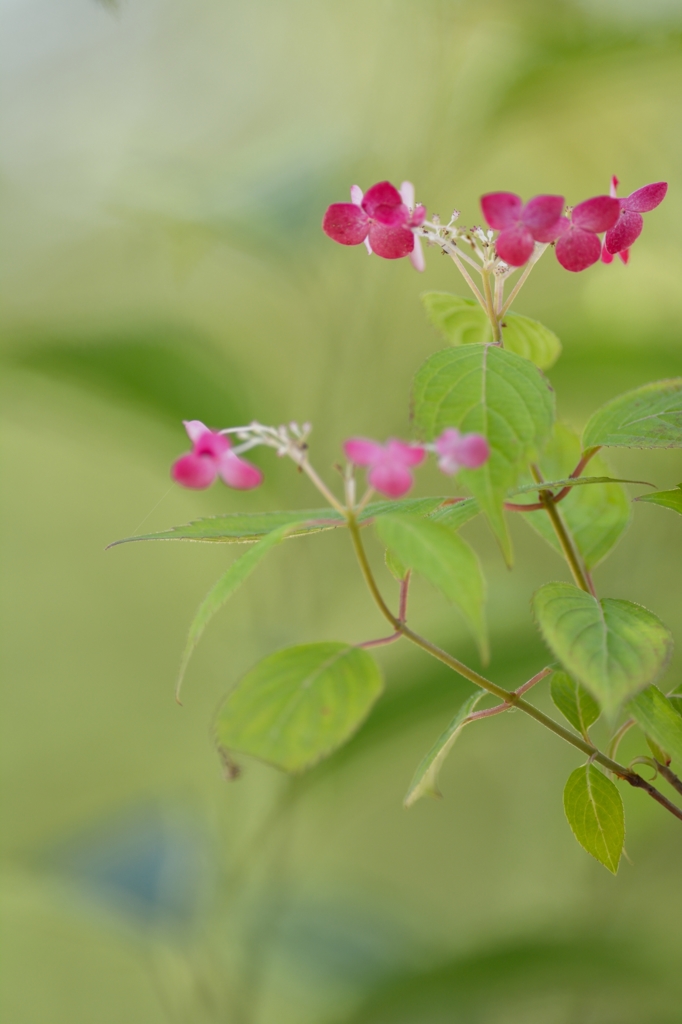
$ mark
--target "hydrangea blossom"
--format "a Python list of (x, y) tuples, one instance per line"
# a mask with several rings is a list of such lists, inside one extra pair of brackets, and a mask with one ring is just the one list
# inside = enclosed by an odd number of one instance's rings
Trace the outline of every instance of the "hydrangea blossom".
[(456, 428), (446, 428), (435, 441), (433, 445), (434, 450), (438, 456), (438, 465), (441, 470), (448, 475), (455, 475), (463, 468), (474, 469), (478, 468), (486, 462), (490, 455), (490, 448), (487, 440), (483, 435), (476, 433), (461, 434)]
[(602, 249), (599, 233), (607, 231), (615, 225), (620, 213), (619, 201), (613, 197), (602, 195), (586, 200), (573, 208), (570, 217), (562, 217), (560, 236), (556, 243), (556, 256), (561, 266), (572, 272), (579, 272), (598, 262)]
[(408, 492), (414, 483), (412, 469), (421, 463), (426, 455), (426, 448), (414, 445), (390, 438), (385, 445), (363, 438), (352, 438), (345, 442), (344, 451), (348, 459), (356, 465), (368, 467), (368, 482), (376, 490), (390, 498), (399, 498)]
[(345, 245), (357, 245), (364, 242), (369, 253), (373, 252), (386, 259), (396, 259), (411, 255), (413, 264), (418, 269), (423, 269), (423, 259), (414, 231), (423, 224), (426, 214), (425, 208), (421, 205), (414, 207), (414, 188), (410, 182), (404, 182), (400, 192), (387, 180), (373, 186), (365, 193), (355, 184), (351, 189), (351, 203), (332, 204), (326, 211), (322, 226), (325, 233), (334, 240)]
[(231, 441), (223, 434), (211, 430), (198, 420), (182, 421), (192, 444), (192, 451), (180, 457), (173, 465), (171, 473), (174, 480), (183, 486), (195, 489), (203, 489), (209, 487), (218, 475), (230, 487), (242, 490), (255, 488), (262, 483), (263, 477), (259, 469), (247, 461), (240, 458), (231, 449)]
[(509, 192), (497, 192), (484, 195), (481, 199), (482, 210), (489, 227), (501, 231), (495, 243), (498, 256), (505, 262), (515, 267), (524, 265), (533, 253), (535, 242), (551, 242), (557, 238), (561, 229), (561, 217), (564, 207), (564, 197), (557, 195), (538, 195), (524, 205), (520, 196)]
[[(614, 226), (607, 231), (602, 249), (601, 258), (604, 263), (611, 263), (615, 254), (618, 254), (623, 262), (627, 264), (629, 257), (629, 249), (639, 236), (643, 228), (643, 219), (641, 214), (654, 209), (662, 202), (666, 195), (668, 186), (666, 182), (656, 182), (644, 186), (627, 196), (619, 199), (620, 214)], [(617, 195), (618, 178), (614, 175), (611, 180), (610, 194), (614, 199)]]

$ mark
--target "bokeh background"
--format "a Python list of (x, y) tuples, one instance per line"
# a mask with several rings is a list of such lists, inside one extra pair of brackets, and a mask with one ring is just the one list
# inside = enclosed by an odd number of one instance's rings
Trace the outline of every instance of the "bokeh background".
[[(355, 641), (383, 633), (340, 532), (288, 542), (276, 550), (214, 622), (190, 666), (182, 709), (172, 696), (186, 629), (197, 603), (237, 552), (231, 546), (150, 544), (103, 550), (112, 539), (220, 512), (317, 505), (308, 482), (269, 452), (255, 454), (268, 477), (261, 493), (169, 490), (168, 465), (186, 447), (181, 417), (212, 423), (313, 421), (313, 461), (331, 480), (344, 436), (407, 434), (410, 375), (442, 343), (425, 321), (418, 297), (423, 289), (463, 290), (450, 263), (429, 250), (427, 275), (332, 244), (318, 228), (326, 204), (345, 199), (350, 183), (411, 179), (429, 210), (477, 221), (482, 191), (561, 192), (573, 203), (606, 190), (614, 172), (626, 193), (654, 179), (672, 184), (664, 206), (650, 216), (627, 269), (617, 261), (573, 277), (546, 256), (515, 307), (557, 330), (565, 353), (551, 373), (561, 416), (578, 429), (601, 402), (632, 386), (682, 372), (682, 8), (678, 0), (202, 0), (59, 0), (4, 0), (4, 310), (3, 314), (4, 566), (3, 1020), (10, 1024), (343, 1024), (617, 1024), (682, 1022), (682, 834), (678, 823), (637, 792), (625, 792), (628, 862), (614, 879), (577, 846), (563, 816), (561, 793), (578, 755), (515, 714), (466, 732), (442, 772), (445, 799), (404, 811), (400, 803), (416, 763), (453, 714), (467, 688), (400, 644), (380, 652), (388, 690), (348, 748), (296, 783), (251, 761), (237, 783), (225, 782), (209, 733), (220, 697), (256, 659), (287, 643), (326, 638)], [(489, 575), (494, 679), (515, 686), (546, 662), (528, 610), (530, 594), (545, 580), (567, 578), (561, 562), (523, 523), (513, 523), (517, 566), (509, 573), (483, 523), (465, 527)], [(670, 510), (639, 505), (628, 533), (595, 577), (601, 593), (643, 602), (682, 637), (681, 522)], [(414, 621), (434, 638), (478, 664), (462, 625), (427, 587), (415, 587)], [(613, 453), (612, 468), (671, 487), (682, 479), (679, 453)], [(680, 683), (679, 654), (664, 684)], [(437, 483), (424, 473), (421, 493)]]

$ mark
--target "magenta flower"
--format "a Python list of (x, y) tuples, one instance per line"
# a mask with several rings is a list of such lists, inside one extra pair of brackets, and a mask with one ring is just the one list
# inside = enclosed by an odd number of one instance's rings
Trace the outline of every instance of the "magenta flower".
[(507, 192), (485, 194), (481, 199), (481, 205), (484, 216), (490, 227), (501, 232), (495, 242), (497, 255), (508, 264), (517, 267), (526, 263), (533, 252), (535, 242), (552, 242), (559, 236), (561, 217), (564, 206), (564, 197), (556, 195), (538, 195), (524, 205), (520, 196)]
[(487, 440), (483, 435), (476, 433), (461, 434), (456, 428), (446, 428), (435, 441), (433, 446), (438, 456), (438, 466), (445, 474), (454, 475), (462, 468), (474, 469), (478, 468), (486, 462), (490, 455), (490, 448)]
[[(639, 236), (643, 228), (643, 219), (641, 214), (654, 209), (662, 202), (666, 195), (668, 186), (666, 182), (656, 182), (644, 186), (624, 198), (619, 199), (620, 214), (614, 226), (607, 231), (601, 253), (602, 261), (610, 264), (617, 253), (623, 262), (627, 264), (629, 257), (629, 249)], [(616, 192), (619, 182), (616, 176), (611, 179), (610, 196), (616, 199)]]
[(238, 457), (231, 449), (230, 440), (223, 434), (210, 430), (200, 420), (183, 421), (188, 435), (192, 443), (192, 451), (180, 457), (172, 466), (171, 475), (175, 481), (188, 488), (203, 489), (211, 485), (218, 474), (228, 486), (237, 489), (251, 489), (262, 484), (263, 476), (260, 470), (250, 463)]
[[(331, 205), (326, 211), (322, 226), (325, 233), (334, 240), (345, 245), (357, 245), (365, 241), (368, 251), (387, 259), (396, 259), (412, 255), (416, 248), (414, 229), (420, 227), (426, 216), (425, 208), (420, 205), (411, 210), (414, 194), (413, 186), (409, 182), (402, 183), (403, 194), (387, 181), (372, 186), (364, 195), (357, 184), (351, 187), (351, 203), (339, 203)], [(418, 269), (423, 269), (423, 260), (411, 260)], [(412, 204), (404, 201), (411, 198)]]
[(353, 438), (345, 442), (344, 451), (348, 459), (356, 465), (369, 467), (368, 474), (368, 483), (376, 490), (390, 498), (399, 498), (409, 491), (413, 483), (412, 468), (420, 464), (426, 456), (426, 450), (422, 447), (413, 445), (390, 438), (385, 445), (363, 438)]
[(607, 231), (615, 225), (620, 212), (619, 200), (609, 196), (603, 195), (586, 200), (574, 207), (569, 218), (562, 216), (560, 235), (556, 243), (556, 255), (561, 266), (572, 272), (579, 272), (598, 262), (601, 252), (601, 244), (598, 234)]

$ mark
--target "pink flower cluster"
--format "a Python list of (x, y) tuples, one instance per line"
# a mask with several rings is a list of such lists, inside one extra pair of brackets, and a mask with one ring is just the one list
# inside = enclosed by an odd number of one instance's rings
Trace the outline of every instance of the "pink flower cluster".
[[(616, 253), (622, 254), (623, 261), (627, 262), (630, 247), (642, 231), (643, 223), (642, 213), (653, 209), (663, 201), (667, 191), (667, 183), (659, 182), (644, 186), (624, 199), (616, 198), (617, 179), (613, 177), (610, 194), (593, 197), (574, 206), (569, 216), (562, 216), (564, 201), (562, 196), (538, 195), (525, 204), (518, 195), (506, 192), (490, 193), (481, 198), (482, 211), (489, 227), (500, 231), (495, 243), (498, 257), (515, 268), (527, 262), (533, 251), (535, 242), (554, 242), (557, 259), (561, 266), (572, 272), (579, 272), (595, 264), (601, 256), (604, 262), (611, 262)], [(603, 244), (598, 236), (606, 232)]]
[(413, 485), (413, 469), (424, 461), (429, 448), (437, 453), (439, 468), (448, 475), (455, 475), (461, 468), (477, 469), (486, 462), (490, 454), (488, 442), (481, 434), (460, 434), (455, 428), (448, 428), (429, 446), (414, 445), (390, 438), (386, 445), (364, 438), (353, 438), (345, 442), (344, 451), (349, 460), (356, 465), (368, 468), (367, 476), (369, 485), (389, 498), (399, 498), (406, 494)]
[(182, 456), (173, 464), (171, 472), (173, 479), (185, 487), (196, 489), (204, 489), (210, 486), (218, 476), (230, 487), (242, 490), (251, 489), (261, 485), (263, 478), (261, 471), (249, 462), (238, 457), (231, 449), (231, 443), (228, 437), (205, 426), (200, 420), (183, 421), (192, 446), (192, 451)]
[(403, 182), (400, 192), (386, 180), (373, 186), (365, 193), (356, 184), (351, 187), (351, 203), (335, 203), (328, 208), (323, 219), (323, 230), (331, 238), (343, 245), (357, 245), (364, 242), (369, 253), (388, 259), (397, 259), (409, 256), (415, 269), (424, 270), (424, 262), (420, 242), (414, 232), (425, 221), (426, 211), (423, 205), (414, 205), (414, 188), (410, 182)]

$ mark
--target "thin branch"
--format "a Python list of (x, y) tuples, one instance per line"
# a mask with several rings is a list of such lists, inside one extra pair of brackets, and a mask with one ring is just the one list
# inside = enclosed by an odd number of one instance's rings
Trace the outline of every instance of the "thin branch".
[(656, 759), (654, 759), (659, 774), (678, 792), (682, 795), (682, 780), (666, 765), (662, 764)]
[(525, 283), (532, 270), (540, 258), (544, 253), (548, 246), (544, 244), (534, 253), (516, 284), (509, 295), (507, 300), (500, 311), (500, 321), (502, 319), (511, 306), (516, 297)]
[[(574, 547), (573, 542), (558, 511), (555, 507), (551, 492), (540, 490), (540, 500), (548, 515), (574, 579), (579, 588), (594, 596), (593, 591), (586, 578), (577, 552)], [(531, 465), (531, 471), (537, 483), (542, 483), (542, 475), (537, 465)]]

